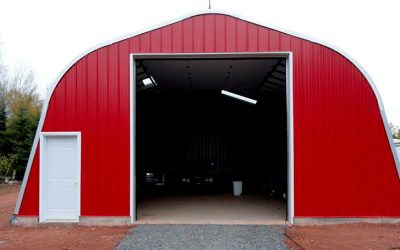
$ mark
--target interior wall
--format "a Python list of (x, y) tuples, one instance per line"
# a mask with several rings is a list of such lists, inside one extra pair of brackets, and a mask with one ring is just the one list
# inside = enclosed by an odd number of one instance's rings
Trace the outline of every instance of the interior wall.
[(139, 182), (143, 181), (145, 171), (160, 170), (168, 171), (177, 177), (182, 169), (190, 167), (193, 162), (213, 162), (218, 175), (219, 191), (227, 191), (231, 189), (231, 180), (243, 180), (244, 192), (261, 192), (261, 188), (269, 184), (269, 177), (278, 178), (285, 178), (287, 174), (286, 96), (272, 96), (258, 100), (257, 106), (221, 95), (220, 90), (166, 90), (164, 91), (155, 91), (149, 94), (137, 94), (137, 143), (137, 167)]

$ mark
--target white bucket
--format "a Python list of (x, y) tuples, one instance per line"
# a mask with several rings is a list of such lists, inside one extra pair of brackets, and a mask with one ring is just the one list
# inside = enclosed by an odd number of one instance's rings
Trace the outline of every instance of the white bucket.
[(233, 181), (233, 192), (234, 196), (240, 196), (242, 193), (242, 181)]

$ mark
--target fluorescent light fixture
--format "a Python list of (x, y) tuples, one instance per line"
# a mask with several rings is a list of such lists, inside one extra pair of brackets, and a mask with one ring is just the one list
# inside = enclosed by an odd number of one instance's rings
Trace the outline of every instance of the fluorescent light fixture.
[(257, 102), (257, 100), (256, 100), (242, 96), (225, 90), (223, 90), (222, 89), (221, 94), (234, 98), (239, 99), (239, 100), (247, 102), (252, 104), (256, 104)]
[(153, 77), (151, 75), (150, 77), (143, 79), (142, 82), (145, 86), (148, 85), (153, 84), (154, 83), (155, 85), (155, 82)]

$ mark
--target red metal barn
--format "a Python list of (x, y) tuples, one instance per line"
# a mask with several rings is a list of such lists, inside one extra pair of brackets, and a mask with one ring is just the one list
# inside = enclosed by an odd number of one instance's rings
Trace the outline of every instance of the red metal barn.
[[(140, 119), (136, 111), (136, 102), (142, 91), (157, 85), (161, 88), (186, 88), (186, 83), (196, 89), (217, 89), (218, 94), (209, 99), (222, 97), (220, 91), (224, 89), (244, 96), (267, 101), (281, 95), (284, 99), (281, 131), (286, 131), (282, 152), (285, 156), (285, 167), (288, 189), (287, 220), (295, 223), (312, 219), (343, 218), (393, 220), (400, 218), (400, 200), (399, 161), (395, 153), (382, 102), (370, 77), (353, 59), (333, 47), (299, 34), (264, 25), (221, 12), (206, 11), (181, 18), (148, 30), (110, 41), (84, 53), (66, 67), (56, 80), (45, 103), (15, 211), (16, 218), (22, 222), (89, 222), (130, 223), (136, 221), (136, 188), (139, 182), (135, 157), (141, 149), (137, 140), (141, 132), (135, 128)], [(181, 63), (192, 66), (183, 67), (190, 75), (180, 74)], [(235, 66), (241, 73), (231, 78), (225, 74), (234, 75)], [(220, 74), (222, 83), (211, 84)], [(230, 78), (238, 86), (230, 87)], [(152, 138), (155, 151), (158, 140)], [(253, 154), (242, 151), (249, 158)], [(264, 68), (270, 69), (266, 75)], [(258, 154), (267, 154), (267, 150)], [(246, 84), (255, 85), (247, 88)]]

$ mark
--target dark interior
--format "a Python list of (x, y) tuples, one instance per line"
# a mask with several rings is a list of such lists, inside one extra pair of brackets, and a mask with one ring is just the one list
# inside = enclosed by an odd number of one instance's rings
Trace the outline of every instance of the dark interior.
[[(286, 191), (287, 181), (287, 124), (286, 101), (286, 62), (284, 58), (237, 58), (233, 59), (156, 59), (136, 60), (136, 163), (138, 202), (146, 195), (179, 193), (183, 192), (195, 195), (206, 193), (214, 194), (232, 192), (232, 181), (237, 180), (243, 181), (243, 195), (251, 194), (271, 195), (274, 191), (280, 198)], [(257, 103), (253, 104), (221, 94), (221, 90), (226, 90), (239, 95), (254, 99)], [(190, 184), (182, 181), (202, 175), (209, 182), (192, 180)]]

